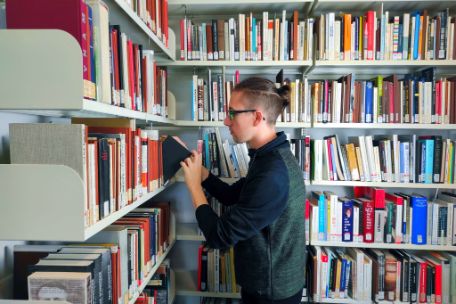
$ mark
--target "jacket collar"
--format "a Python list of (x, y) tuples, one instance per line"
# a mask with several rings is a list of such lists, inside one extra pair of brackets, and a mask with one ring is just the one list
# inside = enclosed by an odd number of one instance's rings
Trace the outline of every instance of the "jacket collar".
[(289, 143), (285, 134), (282, 130), (281, 132), (276, 133), (277, 137), (271, 141), (267, 143), (261, 147), (257, 149), (249, 149), (249, 157), (258, 156), (279, 148), (284, 147), (288, 147), (289, 149)]

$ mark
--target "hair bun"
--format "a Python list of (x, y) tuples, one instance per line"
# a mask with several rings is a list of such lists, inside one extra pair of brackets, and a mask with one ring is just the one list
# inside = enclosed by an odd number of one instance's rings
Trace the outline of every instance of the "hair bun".
[(277, 94), (281, 97), (283, 104), (283, 106), (284, 108), (288, 106), (289, 104), (289, 100), (291, 89), (291, 88), (289, 85), (285, 84), (278, 88), (277, 89)]

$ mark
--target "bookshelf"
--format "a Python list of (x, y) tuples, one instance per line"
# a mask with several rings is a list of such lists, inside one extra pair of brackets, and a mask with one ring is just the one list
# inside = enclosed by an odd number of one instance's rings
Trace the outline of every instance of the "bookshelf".
[(418, 183), (399, 183), (377, 182), (370, 182), (348, 181), (330, 181), (322, 180), (320, 181), (312, 181), (310, 185), (317, 186), (334, 186), (345, 187), (364, 186), (371, 187), (390, 188), (427, 189), (456, 189), (456, 184), (442, 184), (434, 183), (430, 184)]
[(167, 48), (163, 42), (157, 36), (133, 10), (129, 6), (125, 0), (107, 0), (105, 2), (109, 5), (110, 23), (115, 24), (119, 24), (129, 33), (134, 34), (133, 38), (135, 39), (136, 43), (142, 44), (147, 49), (151, 49), (155, 51), (163, 57), (171, 60), (175, 60), (175, 37), (173, 32), (169, 30), (169, 47)]
[[(0, 165), (0, 188), (3, 204), (0, 220), (8, 229), (1, 229), (0, 234), (0, 240), (61, 241), (85, 241), (159, 193), (165, 189), (165, 187), (146, 194), (131, 204), (113, 213), (89, 227), (84, 228), (84, 211), (85, 193), (82, 180), (74, 170), (64, 165)], [(62, 201), (62, 197), (67, 198)], [(16, 188), (19, 184), (20, 189)]]
[[(0, 110), (54, 117), (128, 117), (147, 124), (174, 126), (180, 128), (223, 127), (223, 122), (175, 120), (97, 102), (83, 98), (81, 52), (79, 46), (71, 36), (61, 31), (49, 30), (20, 31), (0, 30), (0, 40), (4, 46), (0, 50), (0, 87), (1, 97)], [(47, 165), (0, 165), (0, 172), (0, 185), (0, 193), (5, 194), (0, 220), (8, 229), (0, 231), (0, 239), (6, 240), (79, 241), (86, 240), (159, 193), (165, 188), (145, 195), (134, 203), (87, 228), (83, 227), (83, 209), (84, 195), (81, 178), (66, 166)], [(176, 37), (171, 29), (169, 39), (170, 47), (168, 49), (123, 0), (107, 0), (113, 23), (117, 23), (138, 43), (158, 52), (159, 57), (165, 60), (158, 63), (177, 72), (209, 67), (247, 70), (260, 74), (267, 69), (276, 71), (281, 68), (298, 72), (311, 78), (338, 77), (351, 72), (362, 75), (387, 74), (395, 73), (402, 74), (433, 66), (444, 72), (453, 72), (456, 60), (355, 60), (349, 61), (329, 60), (285, 61), (176, 61)], [(425, 8), (439, 10), (454, 5), (454, 1), (410, 0), (384, 0), (373, 3), (363, 0), (336, 1), (332, 0), (236, 0), (215, 2), (208, 0), (169, 0), (169, 14), (178, 18), (185, 14), (205, 16), (265, 10), (276, 11), (297, 9), (301, 12), (309, 12), (311, 17), (325, 11), (350, 11), (363, 12), (383, 6), (383, 10), (410, 11)], [(427, 130), (448, 131), (456, 130), (456, 125), (441, 124), (347, 124), (297, 123), (278, 123), (277, 128), (306, 129), (310, 134), (357, 130), (384, 130), (389, 133), (398, 130)], [(361, 186), (425, 190), (456, 189), (456, 184), (424, 184), (339, 181), (312, 181), (306, 186), (327, 188)], [(329, 242), (311, 241), (310, 245), (332, 247), (351, 247), (437, 251), (456, 251), (456, 246)], [(204, 297), (240, 298), (239, 294), (200, 292), (196, 291), (195, 272), (179, 270), (176, 274), (177, 279), (173, 296)], [(197, 224), (177, 224), (175, 238), (138, 290), (137, 297), (160, 263), (168, 255), (176, 241), (202, 242), (205, 238), (197, 234)], [(351, 299), (324, 299), (320, 303), (361, 303)], [(171, 75), (177, 80), (182, 80), (181, 76)], [(63, 192), (68, 199), (62, 202)], [(37, 207), (37, 193), (41, 204)], [(190, 100), (182, 100), (182, 104)], [(392, 303), (385, 301), (378, 303)], [(52, 221), (55, 225), (49, 226)]]
[(238, 293), (216, 292), (197, 291), (197, 285), (196, 281), (197, 275), (196, 271), (176, 271), (176, 296), (199, 297), (227, 298), (234, 299), (240, 299), (240, 294)]

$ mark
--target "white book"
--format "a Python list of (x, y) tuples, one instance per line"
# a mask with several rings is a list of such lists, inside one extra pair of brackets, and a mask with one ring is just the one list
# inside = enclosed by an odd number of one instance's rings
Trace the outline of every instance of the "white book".
[(326, 39), (327, 41), (328, 60), (334, 60), (336, 59), (335, 55), (336, 53), (335, 50), (337, 45), (337, 47), (340, 45), (335, 44), (335, 12), (331, 12), (327, 14), (327, 22), (328, 30)]
[(224, 24), (224, 52), (225, 60), (230, 60), (231, 58), (230, 39), (230, 35), (229, 22), (225, 21)]
[[(376, 169), (376, 165), (374, 155), (374, 149), (372, 139), (373, 141), (372, 136), (362, 136), (358, 137), (363, 139), (365, 145), (364, 150), (365, 150), (363, 153), (363, 148), (360, 142), (361, 154), (362, 152), (363, 159), (367, 160), (368, 168), (367, 172), (369, 172), (370, 176), (369, 181), (378, 181), (378, 172)], [(363, 157), (365, 156), (367, 157), (365, 158)]]
[(95, 58), (95, 63), (97, 91), (97, 100), (111, 105), (111, 86), (110, 63), (110, 43), (109, 20), (109, 10), (107, 6), (103, 1), (97, 0), (88, 0), (87, 3), (92, 9), (92, 16), (94, 32), (94, 50), (97, 55)]
[(268, 33), (269, 32), (268, 27), (268, 12), (266, 11), (267, 12), (263, 12), (263, 19), (262, 23), (263, 29), (262, 28), (263, 33), (262, 38), (263, 38), (262, 42), (263, 60), (266, 61), (271, 60), (269, 50), (269, 42), (267, 37), (269, 36)]
[(121, 57), (122, 62), (123, 70), (122, 68), (123, 76), (123, 91), (121, 91), (121, 103), (123, 103), (125, 108), (130, 109), (132, 108), (132, 102), (131, 97), (129, 94), (130, 90), (129, 89), (129, 83), (128, 79), (129, 79), (128, 71), (127, 44), (127, 37), (125, 33), (121, 33), (121, 35), (122, 59)]
[(246, 60), (245, 45), (246, 47), (245, 34), (245, 14), (240, 14), (238, 15), (239, 27), (239, 53), (240, 59), (238, 60), (242, 61)]
[(280, 53), (279, 60), (284, 61), (285, 59), (285, 48), (286, 38), (285, 34), (286, 30), (285, 27), (287, 26), (286, 19), (286, 10), (282, 10), (282, 20), (280, 26), (280, 44), (279, 42), (280, 48)]
[(340, 45), (341, 33), (341, 21), (339, 20), (335, 20), (334, 23), (334, 60), (339, 60), (341, 55)]

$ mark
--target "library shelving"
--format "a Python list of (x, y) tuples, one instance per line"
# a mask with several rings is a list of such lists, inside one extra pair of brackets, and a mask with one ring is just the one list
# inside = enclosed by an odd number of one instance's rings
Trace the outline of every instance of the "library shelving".
[(149, 273), (145, 278), (140, 286), (134, 291), (133, 296), (130, 300), (129, 298), (128, 304), (135, 304), (138, 297), (144, 289), (147, 286), (153, 275), (157, 270), (161, 264), (167, 257), (174, 246), (175, 240), (173, 237), (170, 241), (170, 244), (163, 254), (157, 258), (157, 260), (155, 264)]
[(371, 182), (349, 181), (332, 181), (323, 180), (319, 181), (312, 181), (310, 185), (319, 186), (330, 186), (349, 187), (362, 186), (371, 187), (390, 188), (427, 189), (456, 189), (456, 184), (430, 183), (432, 184), (418, 183), (402, 183), (380, 182)]
[[(154, 122), (162, 124), (172, 124), (171, 120), (163, 117), (83, 98), (82, 63), (82, 56), (80, 47), (72, 36), (60, 30), (0, 30), (0, 40), (4, 41), (4, 45), (0, 50), (0, 64), (2, 68), (0, 72), (0, 89), (3, 95), (0, 104), (0, 110), (56, 117), (123, 117), (130, 118), (145, 122)], [(33, 57), (29, 54), (33, 48)]]
[(400, 124), (392, 123), (313, 123), (311, 128), (320, 129), (383, 129), (394, 130), (398, 129), (415, 130), (456, 130), (456, 125), (452, 124), (408, 124), (404, 123)]
[(175, 40), (174, 34), (170, 29), (169, 34), (169, 47), (166, 47), (162, 40), (160, 40), (157, 36), (131, 8), (127, 2), (123, 0), (109, 0), (105, 2), (109, 5), (110, 23), (115, 24), (120, 24), (123, 29), (125, 28), (130, 33), (135, 33), (134, 38), (136, 42), (142, 44), (145, 48), (154, 50), (158, 54), (162, 54), (165, 58), (173, 60), (175, 59), (175, 45), (173, 44)]
[(364, 248), (387, 249), (417, 250), (438, 251), (456, 251), (456, 246), (436, 245), (423, 245), (407, 244), (385, 243), (373, 243), (345, 242), (323, 241), (311, 240), (310, 244), (314, 246), (335, 247), (341, 247)]
[(17, 164), (13, 165), (0, 165), (0, 177), (1, 181), (0, 188), (2, 195), (2, 211), (0, 215), (0, 220), (8, 229), (0, 230), (0, 240), (61, 241), (84, 241), (110, 225), (162, 191), (165, 187), (160, 188), (153, 192), (147, 193), (131, 204), (113, 213), (89, 227), (84, 227), (84, 206), (86, 194), (81, 177), (72, 168), (62, 165), (50, 165)]
[(188, 271), (176, 270), (176, 295), (181, 296), (204, 297), (225, 298), (236, 299), (240, 299), (240, 294), (238, 293), (219, 292), (199, 291), (197, 289), (197, 275), (196, 271)]
[(198, 234), (198, 228), (197, 224), (193, 223), (178, 223), (176, 226), (176, 240), (181, 241), (205, 241), (205, 239), (203, 235)]

